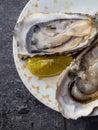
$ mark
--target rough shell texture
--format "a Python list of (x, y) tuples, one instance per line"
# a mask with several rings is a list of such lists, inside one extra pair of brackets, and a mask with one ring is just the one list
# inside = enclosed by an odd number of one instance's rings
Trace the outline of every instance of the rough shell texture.
[(25, 18), (15, 26), (15, 37), (17, 41), (18, 45), (18, 49), (19, 55), (31, 56), (31, 57), (35, 55), (51, 54), (60, 53), (58, 54), (64, 53), (68, 54), (74, 52), (76, 52), (81, 49), (84, 48), (89, 45), (94, 38), (97, 32), (96, 30), (96, 26), (95, 26), (91, 17), (87, 15), (81, 14), (76, 14), (72, 13), (68, 14), (58, 13), (51, 13), (47, 14), (39, 13), (35, 13), (33, 14), (27, 18)]
[[(97, 44), (98, 40), (94, 42), (93, 47), (90, 47), (85, 50), (79, 55), (77, 59), (73, 61), (69, 67), (63, 72), (58, 80), (57, 87), (58, 85), (56, 96), (57, 100), (58, 100), (60, 112), (62, 113), (64, 117), (69, 118), (76, 119), (82, 116), (86, 116), (90, 114), (93, 110), (94, 108), (98, 106), (98, 42)], [(82, 68), (81, 66), (82, 63)]]

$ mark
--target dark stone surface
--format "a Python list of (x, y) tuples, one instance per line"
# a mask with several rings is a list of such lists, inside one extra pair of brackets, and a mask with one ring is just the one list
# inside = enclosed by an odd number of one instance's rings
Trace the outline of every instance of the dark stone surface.
[(52, 110), (48, 108), (42, 104), (31, 95), (25, 87), (19, 77), (14, 64), (12, 53), (12, 43), (13, 29), (19, 15), (25, 5), (28, 1), (29, 0), (0, 0), (0, 130), (90, 130), (94, 129), (98, 130), (98, 119), (97, 117), (93, 118), (85, 118), (77, 120), (78, 121), (68, 120), (64, 119), (59, 113)]

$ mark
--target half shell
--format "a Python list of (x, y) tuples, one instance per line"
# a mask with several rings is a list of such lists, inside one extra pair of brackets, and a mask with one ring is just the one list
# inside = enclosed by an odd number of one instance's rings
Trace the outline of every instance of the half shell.
[(40, 13), (33, 13), (32, 15), (26, 18), (25, 18), (15, 26), (15, 37), (17, 41), (18, 45), (18, 54), (24, 56), (29, 56), (31, 57), (35, 55), (54, 54), (56, 53), (61, 54), (63, 53), (68, 54), (76, 53), (78, 51), (90, 45), (91, 41), (94, 39), (97, 32), (96, 27), (91, 17), (87, 15), (81, 14), (69, 13), (71, 14), (57, 13), (50, 13), (46, 14)]
[(69, 67), (63, 72), (58, 80), (57, 87), (58, 85), (56, 96), (57, 100), (59, 104), (59, 108), (64, 117), (69, 118), (76, 119), (82, 116), (86, 116), (90, 114), (93, 110), (94, 108), (98, 106), (98, 39), (92, 43), (94, 45), (89, 47), (81, 53), (77, 58), (77, 59), (73, 61)]

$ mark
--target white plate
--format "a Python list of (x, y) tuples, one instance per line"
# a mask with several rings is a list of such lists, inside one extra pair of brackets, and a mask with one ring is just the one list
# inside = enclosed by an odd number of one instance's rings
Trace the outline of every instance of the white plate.
[[(13, 50), (14, 58), (17, 70), (19, 74), (21, 79), (25, 85), (28, 90), (40, 101), (47, 106), (57, 111), (58, 111), (58, 106), (57, 102), (55, 98), (56, 87), (56, 83), (58, 76), (50, 78), (46, 78), (40, 79), (37, 77), (31, 74), (28, 69), (26, 63), (20, 60), (17, 56), (17, 46), (16, 41), (14, 36), (13, 38)], [(52, 12), (69, 12), (86, 13), (93, 14), (97, 12), (98, 10), (98, 0), (63, 0), (30, 0), (25, 7), (22, 12), (17, 22), (21, 21), (25, 16), (29, 16), (32, 12), (45, 12), (43, 13)]]

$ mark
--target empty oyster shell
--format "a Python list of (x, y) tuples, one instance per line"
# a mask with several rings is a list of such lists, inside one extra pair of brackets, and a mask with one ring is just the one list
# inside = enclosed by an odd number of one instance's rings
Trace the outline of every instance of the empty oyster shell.
[(93, 42), (93, 46), (88, 47), (88, 48), (81, 53), (77, 58), (77, 59), (73, 61), (69, 67), (61, 74), (58, 80), (57, 87), (58, 85), (56, 96), (57, 100), (59, 104), (59, 108), (64, 117), (69, 118), (76, 119), (82, 116), (86, 116), (90, 114), (93, 110), (94, 108), (98, 106), (98, 39)]
[(61, 54), (63, 53), (68, 54), (75, 53), (81, 49), (84, 48), (90, 44), (93, 39), (94, 39), (97, 32), (96, 27), (91, 17), (87, 15), (81, 14), (69, 13), (71, 14), (57, 13), (50, 13), (46, 14), (40, 13), (33, 13), (32, 15), (26, 18), (25, 18), (15, 26), (15, 37), (19, 45), (18, 48), (18, 54), (24, 56), (29, 56), (31, 57), (35, 55), (53, 54), (57, 53)]

